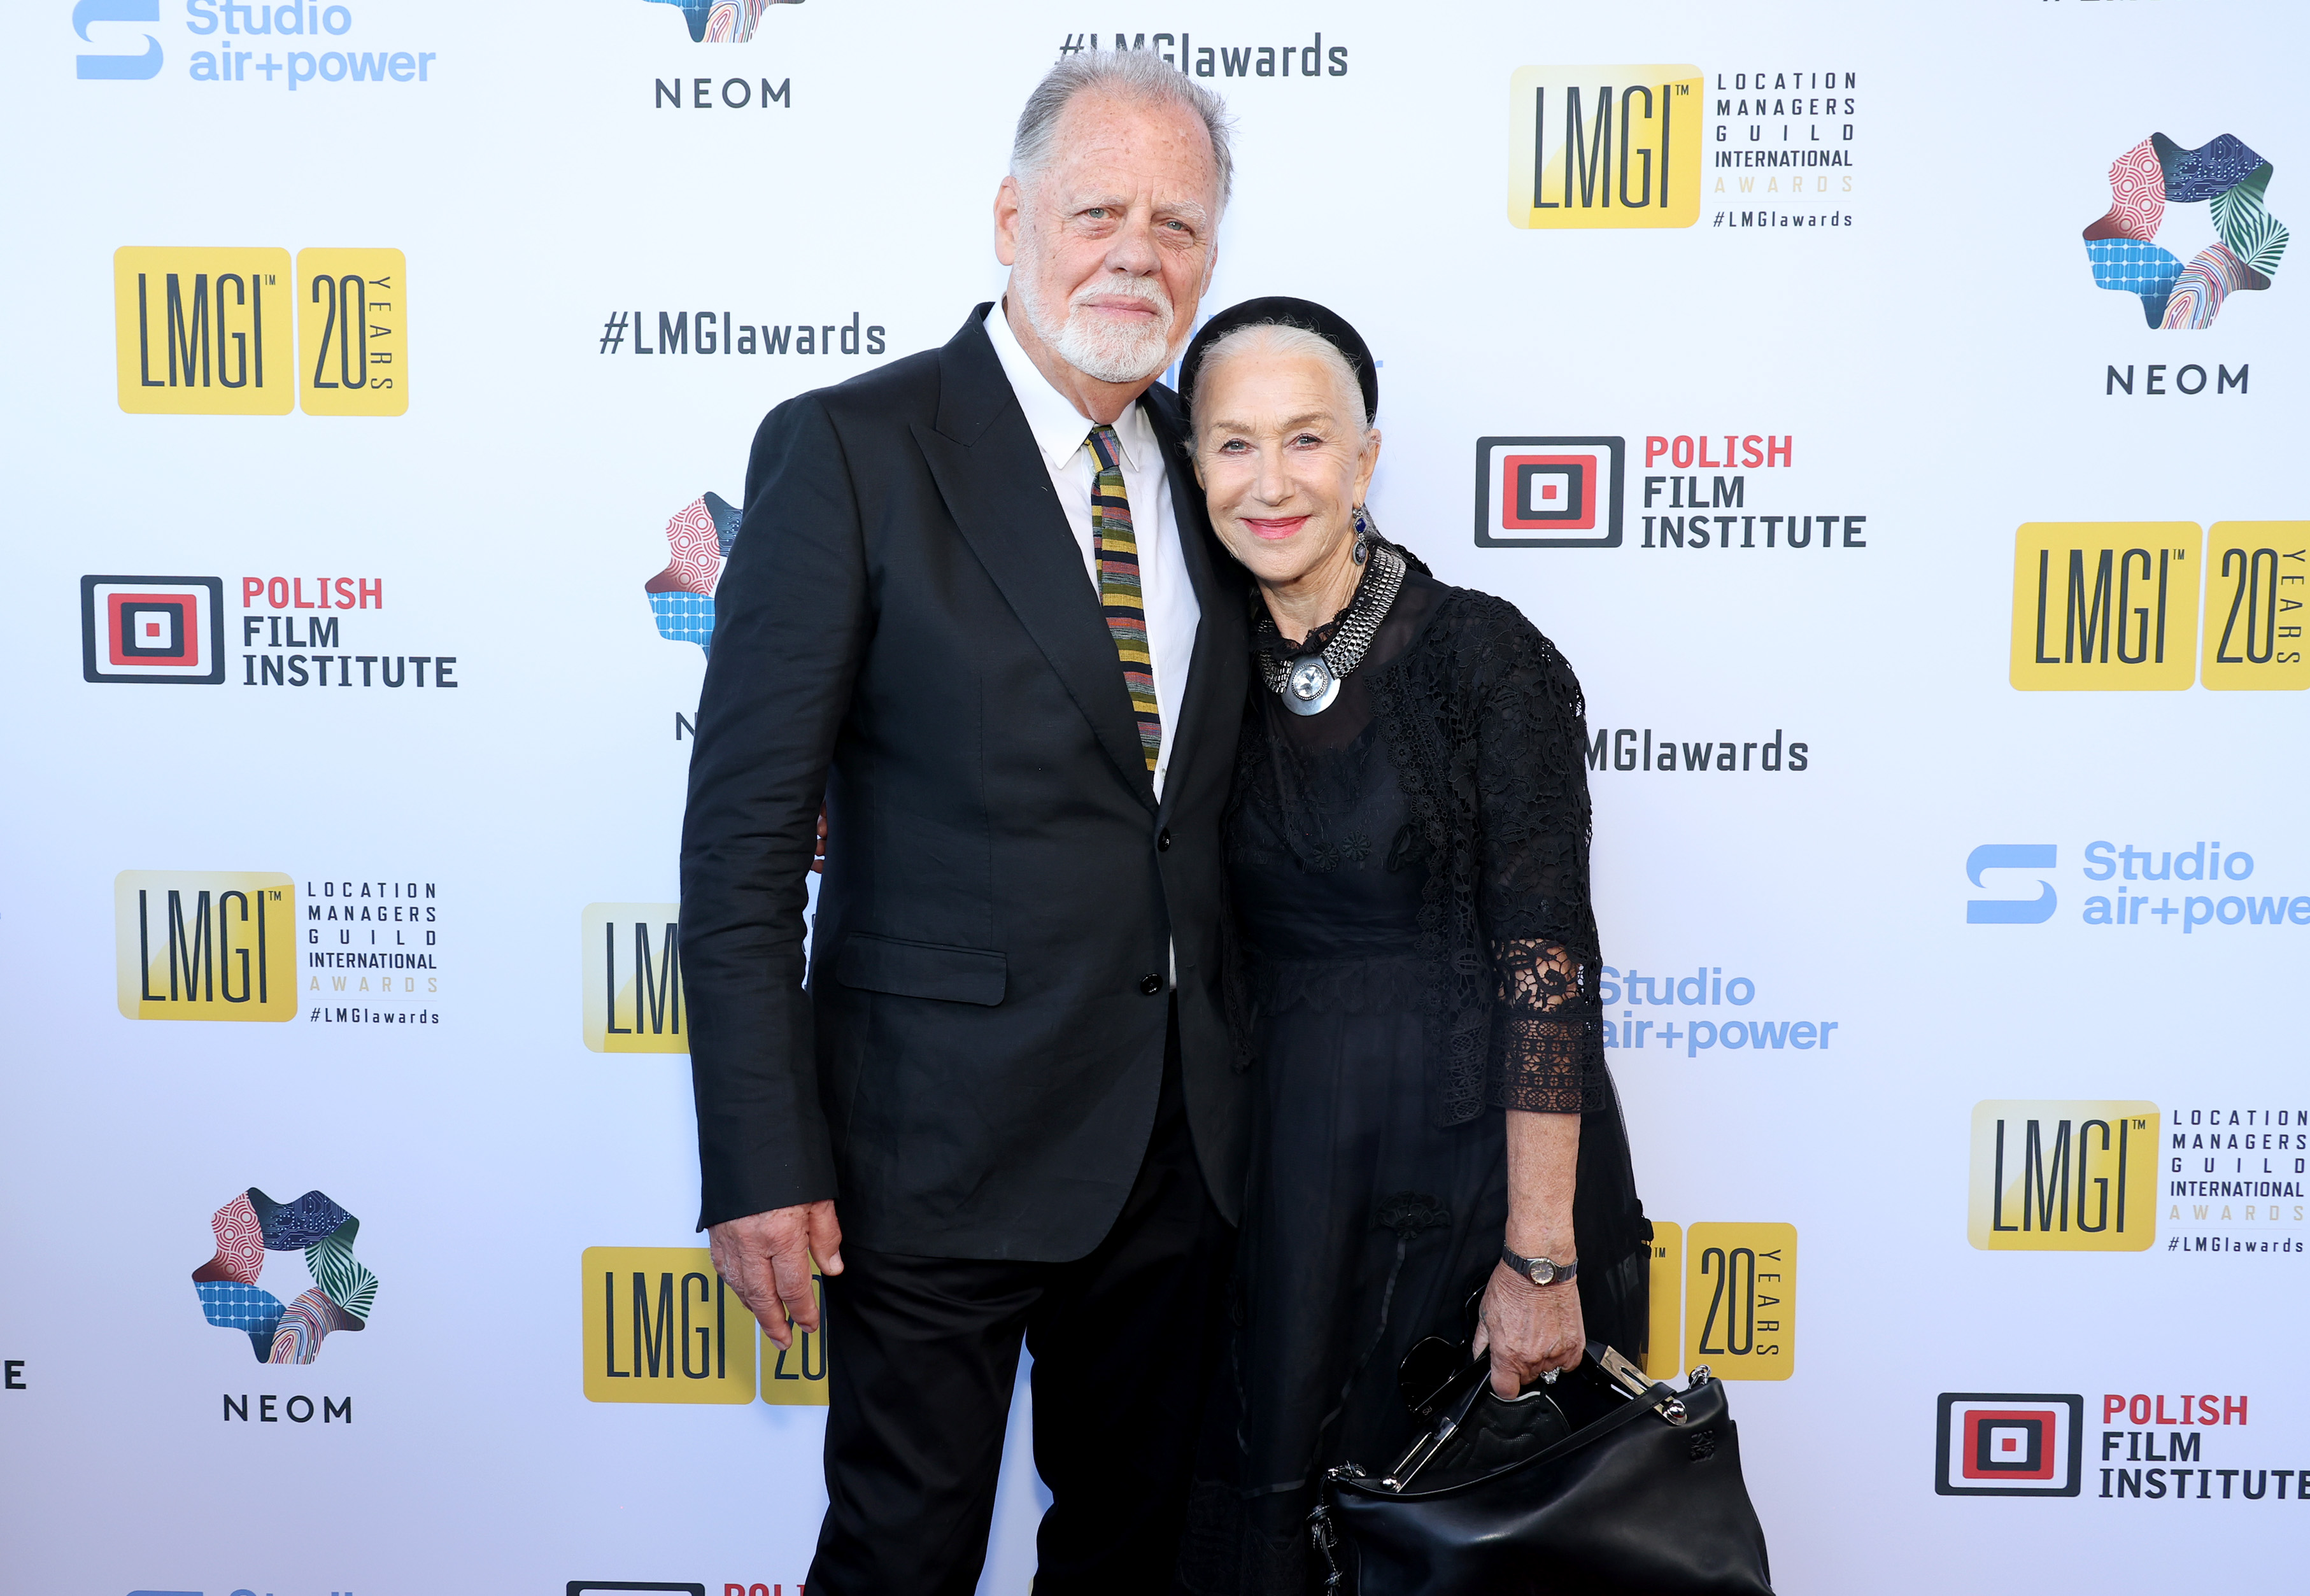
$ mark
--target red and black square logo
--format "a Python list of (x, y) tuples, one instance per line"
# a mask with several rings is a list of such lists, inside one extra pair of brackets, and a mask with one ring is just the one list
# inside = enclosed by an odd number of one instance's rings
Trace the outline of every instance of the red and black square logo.
[(1939, 1401), (1935, 1492), (1941, 1495), (2073, 1496), (2080, 1495), (2083, 1399), (2078, 1394), (1941, 1393)]
[(82, 576), (81, 584), (84, 679), (91, 682), (178, 683), (217, 684), (224, 681), (224, 623), (220, 577)]
[(1547, 548), (1618, 547), (1621, 541), (1623, 438), (1601, 437), (1489, 437), (1477, 439), (1476, 542), (1479, 546)]

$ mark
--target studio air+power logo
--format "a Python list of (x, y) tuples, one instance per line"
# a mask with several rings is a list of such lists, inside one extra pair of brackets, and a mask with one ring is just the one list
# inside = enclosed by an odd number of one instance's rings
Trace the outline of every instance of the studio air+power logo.
[[(257, 1188), (248, 1188), (215, 1210), (209, 1222), (216, 1242), (214, 1254), (191, 1275), (207, 1323), (246, 1333), (260, 1364), (312, 1364), (329, 1333), (362, 1331), (370, 1317), (378, 1285), (376, 1276), (353, 1255), (360, 1221), (323, 1193), (311, 1190), (289, 1203), (276, 1202)], [(259, 1283), (274, 1254), (299, 1253), (312, 1284), (286, 1304)]]
[(586, 1045), (594, 1052), (687, 1054), (690, 1050), (680, 965), (679, 905), (599, 903), (586, 906), (581, 917), (582, 1036)]
[[(591, 1247), (581, 1255), (583, 1392), (589, 1401), (615, 1403), (747, 1404), (756, 1401), (758, 1380), (760, 1401), (774, 1405), (825, 1406), (829, 1353), (825, 1335), (791, 1327), (792, 1345), (785, 1349), (760, 1331), (751, 1314), (715, 1269), (708, 1250), (701, 1248)], [(823, 1310), (823, 1281), (813, 1267), (812, 1288)]]
[(1617, 548), (1622, 542), (1622, 439), (1615, 437), (1487, 437), (1477, 440), (1476, 542), (1481, 547), (1573, 548)]
[(1968, 1239), (1975, 1249), (2002, 1252), (2142, 1252), (2156, 1242), (2158, 1108), (2145, 1101), (1991, 1100), (1978, 1103), (1973, 1114), (1968, 1199)]
[(124, 247), (114, 252), (117, 393), (122, 411), (135, 414), (282, 415), (300, 405), (308, 415), (386, 417), (404, 415), (408, 408), (409, 350), (405, 259), (399, 249), (312, 247), (299, 252), (293, 273), (286, 249)]
[[(2288, 230), (2267, 209), (2266, 197), (2274, 168), (2240, 140), (2226, 133), (2194, 149), (2185, 149), (2157, 133), (2118, 157), (2109, 169), (2111, 208), (2082, 233), (2095, 286), (2139, 297), (2149, 328), (2199, 330), (2211, 325), (2232, 292), (2269, 290), (2288, 244)], [(2175, 250), (2192, 250), (2186, 262)]]
[(2310, 688), (2310, 663), (2304, 651), (2305, 602), (2310, 595), (2310, 522), (2220, 522), (2203, 532), (2193, 523), (2026, 523), (2016, 533), (2009, 677), (2017, 690), (2180, 691), (2200, 680), (2210, 690), (2303, 690)]
[(1938, 1399), (1935, 1490), (1939, 1495), (2073, 1496), (2080, 1495), (2083, 1400), (2080, 1394), (1944, 1392)]
[(1512, 74), (1507, 220), (1518, 229), (1689, 228), (1699, 218), (1703, 76), (1696, 65), (1521, 66)]
[(296, 889), (287, 874), (256, 872), (123, 871), (115, 878), (117, 1006), (127, 1019), (288, 1021), (297, 1015)]
[(216, 577), (93, 575), (81, 577), (83, 677), (88, 682), (215, 684), (224, 681), (224, 625), (221, 581)]

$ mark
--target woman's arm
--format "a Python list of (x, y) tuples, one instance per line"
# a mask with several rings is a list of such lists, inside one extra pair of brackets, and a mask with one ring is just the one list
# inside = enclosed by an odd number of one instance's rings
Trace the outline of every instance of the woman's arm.
[[(1577, 1262), (1574, 1210), (1582, 1112), (1601, 1104), (1606, 1088), (1595, 984), (1599, 957), (1588, 879), (1590, 809), (1585, 780), (1585, 715), (1577, 680), (1550, 644), (1512, 612), (1481, 655), (1474, 676), (1481, 705), (1475, 775), (1482, 839), (1480, 910), (1496, 981), (1487, 1096), (1505, 1112), (1509, 1192), (1506, 1245), (1524, 1257)], [(1541, 1374), (1578, 1363), (1585, 1337), (1576, 1283), (1539, 1286), (1504, 1263), (1495, 1268), (1485, 1296), (1477, 1346), (1491, 1352), (1494, 1389), (1510, 1396)]]
[[(1564, 1262), (1576, 1262), (1573, 1215), (1581, 1117), (1576, 1114), (1510, 1110), (1506, 1114), (1509, 1198), (1506, 1245), (1523, 1256)], [(1496, 1265), (1486, 1292), (1472, 1351), (1491, 1350), (1493, 1389), (1503, 1397), (1512, 1397), (1547, 1371), (1577, 1365), (1585, 1340), (1577, 1285), (1568, 1281), (1540, 1287), (1503, 1262)]]

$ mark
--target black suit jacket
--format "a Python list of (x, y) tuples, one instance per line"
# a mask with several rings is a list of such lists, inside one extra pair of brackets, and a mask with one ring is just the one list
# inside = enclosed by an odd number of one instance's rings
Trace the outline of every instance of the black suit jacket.
[[(1096, 1246), (1121, 1209), (1148, 1145), (1165, 1058), (1167, 942), (1176, 944), (1182, 1085), (1211, 1196), (1231, 1222), (1238, 1209), (1248, 1123), (1243, 1078), (1234, 1070), (1220, 996), (1220, 827), (1247, 680), (1247, 629), (1240, 582), (1212, 535), (1185, 452), (1177, 396), (1157, 386), (1142, 399), (1165, 447), (1173, 508), (1201, 612), (1184, 703), (1160, 706), (1177, 724), (1161, 803), (1152, 790), (1117, 657), (1078, 548), (983, 321), (984, 305), (947, 345), (780, 404), (757, 431), (739, 537), (723, 577), (691, 765), (682, 863), (682, 959), (690, 1008), (706, 1223), (835, 1196), (847, 1238), (880, 1250), (931, 1256), (1067, 1261)], [(804, 990), (805, 880), (822, 794), (831, 836)]]

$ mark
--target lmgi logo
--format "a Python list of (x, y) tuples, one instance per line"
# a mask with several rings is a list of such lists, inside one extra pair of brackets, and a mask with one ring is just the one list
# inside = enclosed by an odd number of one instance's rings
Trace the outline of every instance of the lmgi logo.
[(1524, 66), (1512, 74), (1507, 218), (1518, 229), (1682, 228), (1693, 226), (1699, 213), (1702, 74), (1695, 65)]
[(2195, 523), (2151, 524), (2028, 524), (2017, 533), (2010, 666), (2010, 682), (2020, 690), (2182, 690), (2193, 680), (2201, 532)]
[(308, 248), (299, 253), (293, 275), (288, 251), (275, 248), (195, 248), (126, 247), (115, 253), (116, 356), (118, 403), (130, 414), (286, 415), (300, 397), (306, 414), (398, 417), (407, 410), (408, 360), (404, 256), (396, 249)]
[(587, 1048), (601, 1053), (689, 1053), (680, 967), (679, 905), (673, 904), (604, 904), (588, 905), (582, 916), (583, 1038)]
[(297, 1014), (294, 885), (285, 874), (248, 872), (126, 871), (116, 877), (116, 927), (118, 1008), (130, 1019), (288, 1021)]
[(2146, 1251), (2154, 1245), (2158, 1106), (2141, 1101), (1992, 1101), (1978, 1103), (1973, 1115), (1967, 1236), (1974, 1248), (1993, 1251)]

